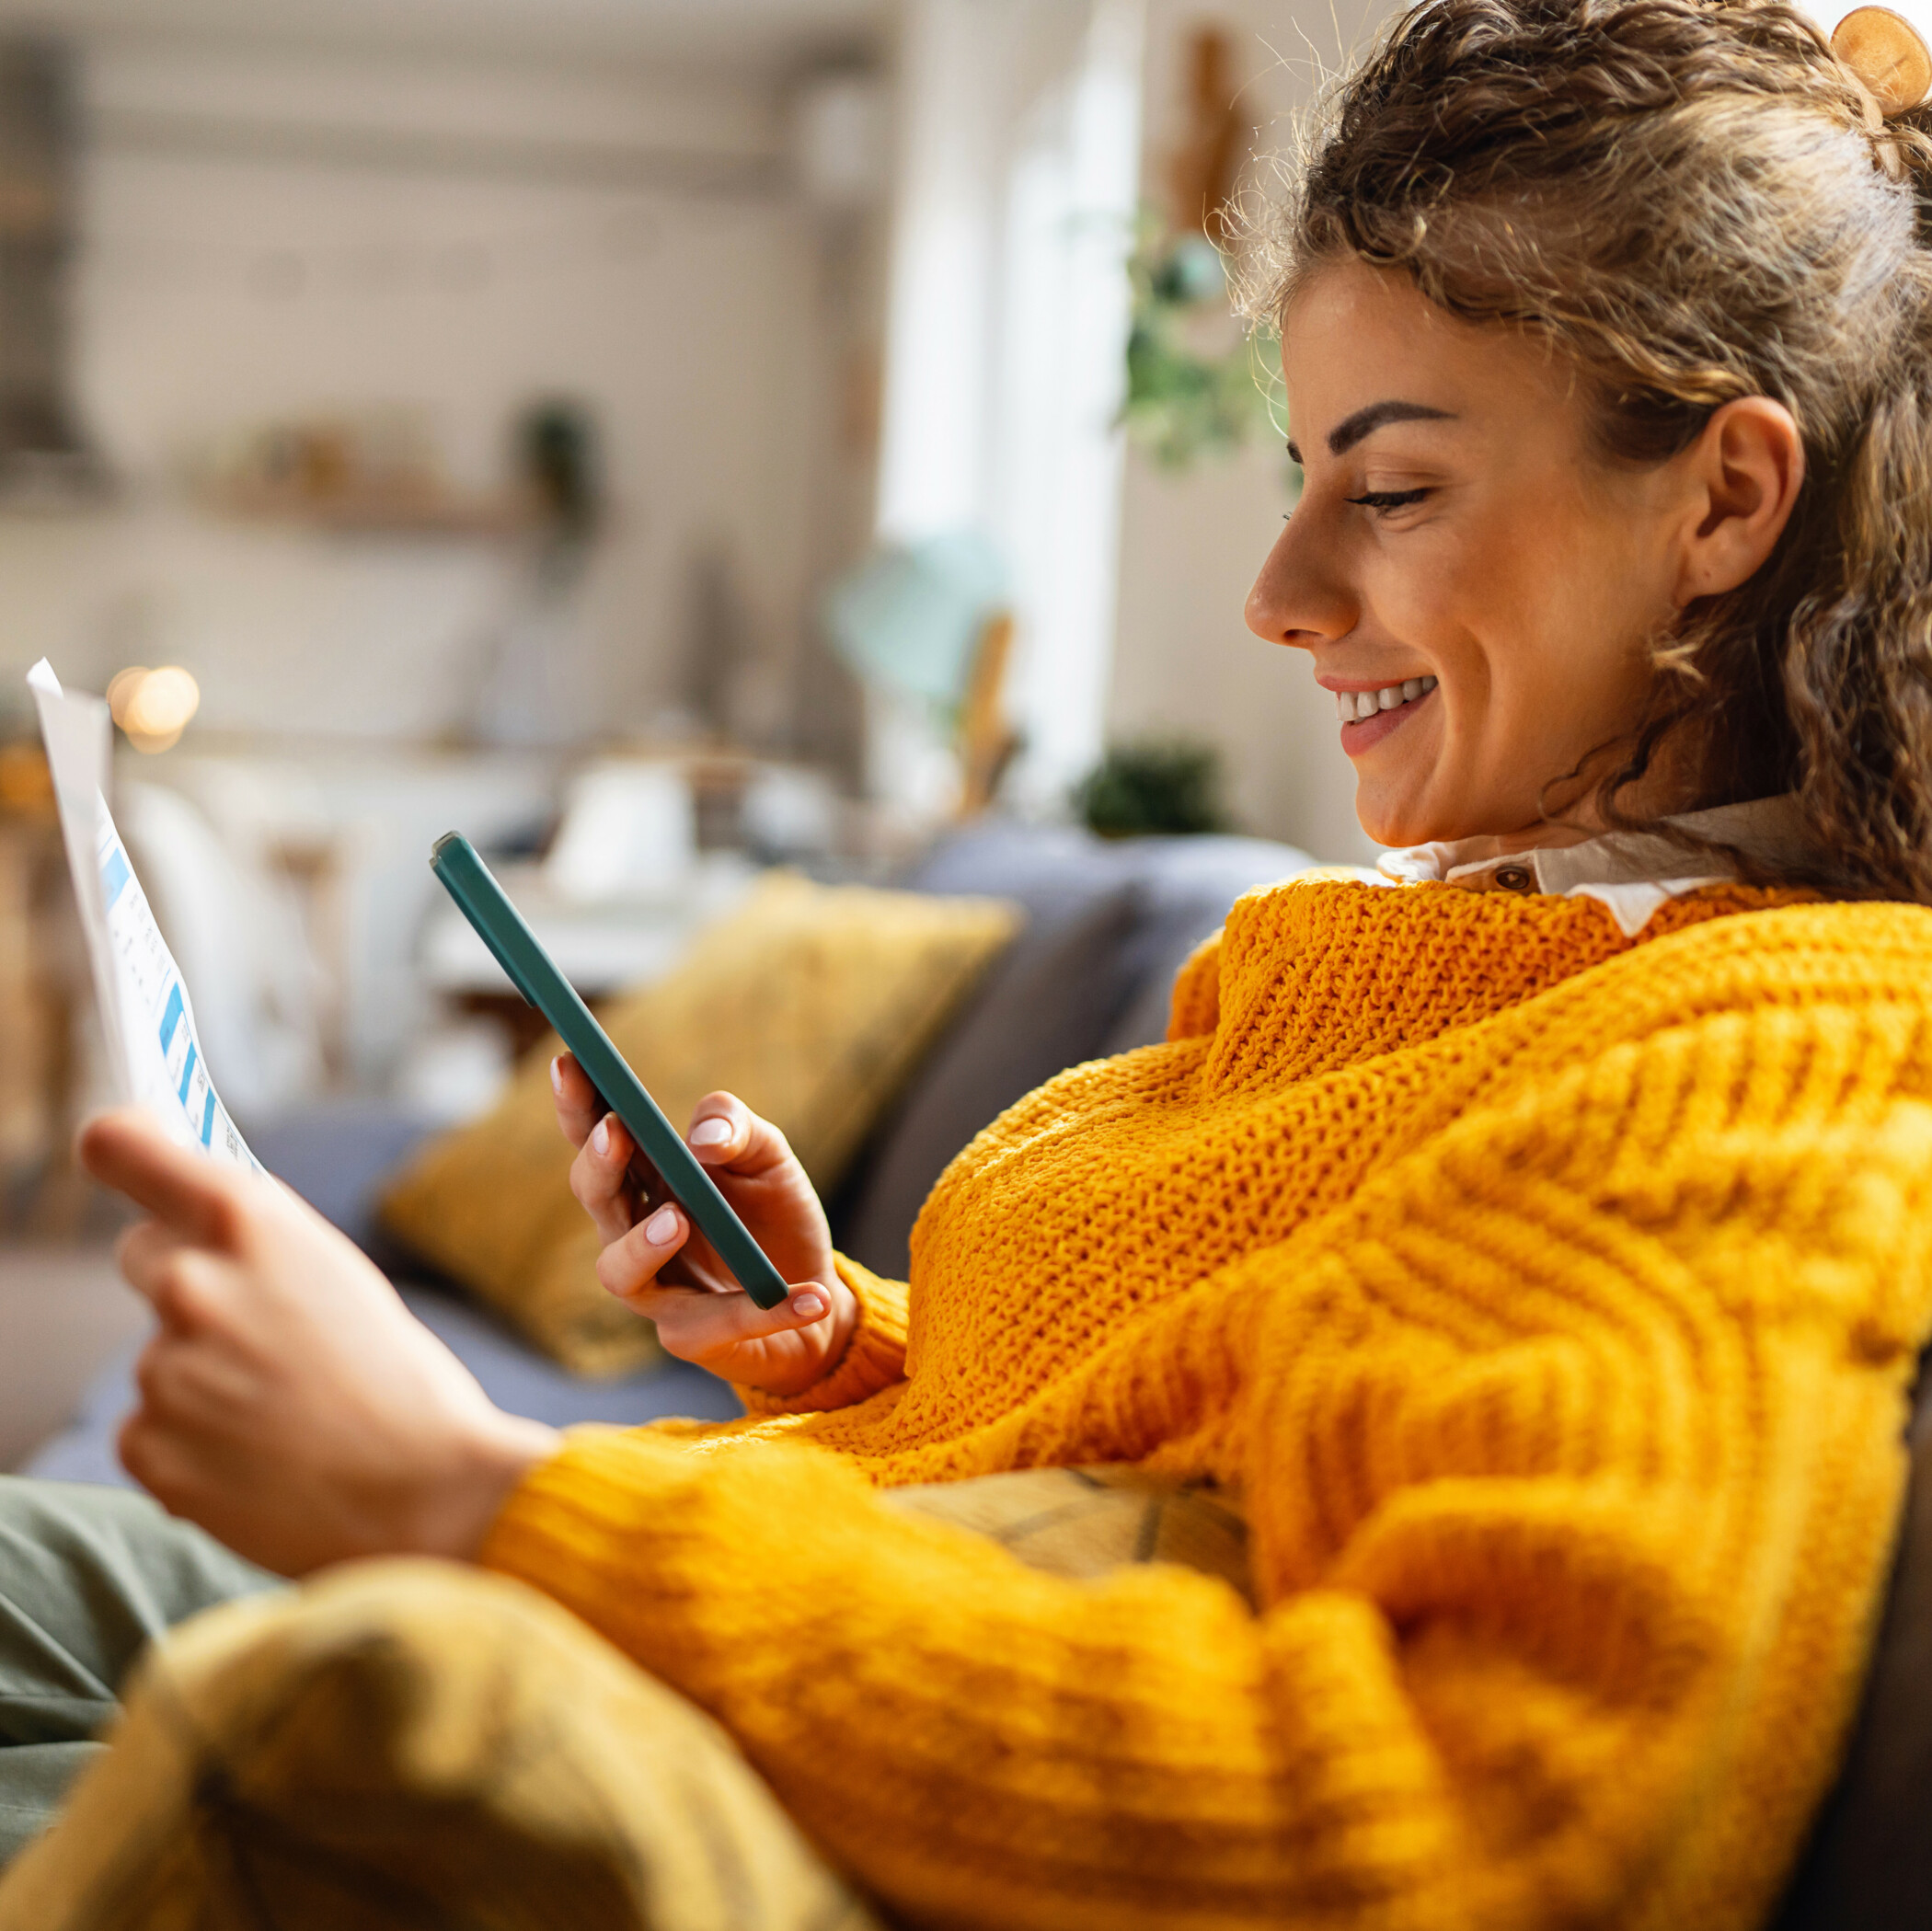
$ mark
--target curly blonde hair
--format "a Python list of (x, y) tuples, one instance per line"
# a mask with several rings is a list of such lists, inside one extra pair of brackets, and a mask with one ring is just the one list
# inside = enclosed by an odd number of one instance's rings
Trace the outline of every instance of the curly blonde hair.
[(1651, 828), (1618, 803), (1667, 740), (1696, 745), (1700, 806), (1795, 792), (1820, 857), (1810, 879), (1835, 894), (1932, 901), (1932, 260), (1922, 227), (1932, 149), (1918, 116), (1889, 122), (1808, 19), (1778, 0), (1425, 0), (1399, 17), (1319, 111), (1282, 197), (1245, 211), (1243, 280), (1246, 312), (1276, 322), (1306, 276), (1346, 258), (1406, 272), (1427, 297), (1461, 318), (1537, 332), (1578, 369), (1605, 462), (1654, 465), (1685, 449), (1727, 400), (1761, 394), (1790, 409), (1809, 466), (1798, 504), (1771, 559), (1737, 591), (1695, 603), (1655, 648), (1656, 692), (1642, 730), (1577, 771), (1612, 825)]

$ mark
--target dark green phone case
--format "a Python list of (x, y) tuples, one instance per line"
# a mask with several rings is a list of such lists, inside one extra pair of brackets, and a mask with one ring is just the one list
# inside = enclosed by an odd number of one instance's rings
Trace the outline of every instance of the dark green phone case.
[(454, 832), (437, 841), (431, 854), (431, 869), (524, 998), (553, 1025), (611, 1111), (615, 1111), (689, 1216), (756, 1305), (768, 1309), (787, 1299), (787, 1284), (578, 994), (567, 982), (466, 839)]

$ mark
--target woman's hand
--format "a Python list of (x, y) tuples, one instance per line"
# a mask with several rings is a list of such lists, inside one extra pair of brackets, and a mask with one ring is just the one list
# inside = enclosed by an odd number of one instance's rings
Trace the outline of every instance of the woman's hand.
[(516, 1483), (561, 1443), (554, 1430), (500, 1412), (456, 1358), (408, 1312), (386, 1280), (348, 1240), (280, 1184), (228, 1168), (170, 1143), (148, 1114), (131, 1108), (97, 1118), (80, 1134), (79, 1155), (87, 1170), (154, 1215), (124, 1236), (120, 1260), (130, 1283), (151, 1303), (161, 1325), (136, 1369), (142, 1404), (121, 1430), (121, 1462), (171, 1512), (192, 1519), (244, 1557), (291, 1576), (347, 1557), (410, 1553), (472, 1557)]
[(857, 1316), (857, 1300), (835, 1273), (826, 1217), (810, 1181), (781, 1133), (728, 1093), (713, 1093), (696, 1108), (686, 1142), (791, 1289), (787, 1300), (769, 1311), (758, 1308), (675, 1203), (615, 1114), (604, 1113), (593, 1087), (572, 1056), (564, 1053), (551, 1066), (559, 1125), (580, 1152), (571, 1170), (571, 1187), (605, 1243), (596, 1269), (602, 1285), (654, 1324), (666, 1351), (732, 1382), (780, 1396), (798, 1392), (829, 1373), (844, 1353)]

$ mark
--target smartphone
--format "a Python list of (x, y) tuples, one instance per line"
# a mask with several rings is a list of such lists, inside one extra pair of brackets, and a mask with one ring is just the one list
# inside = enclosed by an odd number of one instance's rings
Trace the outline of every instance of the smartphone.
[(772, 1308), (787, 1299), (788, 1286), (582, 1001), (556, 965), (466, 839), (453, 832), (435, 842), (431, 861), (433, 872), (524, 998), (549, 1021), (594, 1086), (605, 1109), (615, 1113), (684, 1210), (758, 1307)]

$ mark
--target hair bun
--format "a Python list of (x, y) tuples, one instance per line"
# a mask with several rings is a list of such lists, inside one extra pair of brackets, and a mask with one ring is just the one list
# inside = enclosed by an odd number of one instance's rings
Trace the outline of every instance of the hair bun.
[(1932, 51), (1926, 28), (1892, 6), (1862, 5), (1843, 15), (1828, 31), (1831, 49), (1869, 89), (1880, 111), (1888, 120), (1923, 105), (1932, 89)]

